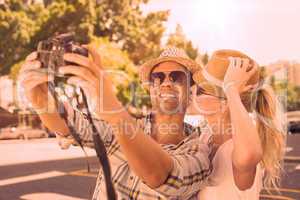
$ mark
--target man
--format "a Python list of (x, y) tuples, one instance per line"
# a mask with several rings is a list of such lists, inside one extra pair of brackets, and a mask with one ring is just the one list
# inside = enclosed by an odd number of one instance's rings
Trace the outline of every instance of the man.
[[(199, 68), (198, 64), (188, 58), (184, 51), (174, 48), (168, 48), (162, 52), (159, 58), (151, 60), (140, 67), (140, 77), (143, 84), (150, 92), (152, 107), (151, 113), (145, 120), (136, 120), (124, 109), (114, 94), (110, 78), (104, 74), (99, 53), (94, 47), (87, 47), (92, 59), (74, 54), (65, 54), (63, 59), (80, 66), (65, 66), (60, 68), (60, 73), (73, 75), (67, 82), (82, 87), (88, 97), (90, 105), (94, 105), (95, 120), (96, 126), (106, 147), (111, 165), (112, 176), (118, 199), (140, 199), (144, 200), (169, 199), (196, 199), (196, 195), (210, 173), (211, 168), (208, 156), (208, 147), (200, 143), (197, 132), (193, 132), (185, 126), (183, 121), (186, 109), (189, 101), (191, 74)], [(37, 71), (40, 67), (35, 54), (31, 54), (22, 68), (20, 76), (28, 98), (36, 109), (44, 109), (47, 104), (54, 105), (53, 98), (47, 96), (47, 75)], [(69, 115), (70, 121), (80, 135), (84, 145), (93, 147), (92, 130), (88, 122), (80, 113), (71, 111)], [(40, 117), (43, 123), (51, 130), (57, 133), (64, 138), (71, 138), (70, 133), (65, 123), (56, 112), (51, 113), (41, 113)], [(105, 183), (100, 169), (93, 198), (98, 200), (106, 198)]]

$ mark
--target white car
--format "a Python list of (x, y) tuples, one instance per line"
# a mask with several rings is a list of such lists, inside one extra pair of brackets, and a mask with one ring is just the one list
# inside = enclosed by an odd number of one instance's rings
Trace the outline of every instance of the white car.
[(2, 128), (0, 132), (0, 139), (25, 139), (42, 138), (46, 138), (48, 137), (48, 133), (44, 130), (40, 129), (24, 128), (13, 127), (9, 127), (7, 128)]

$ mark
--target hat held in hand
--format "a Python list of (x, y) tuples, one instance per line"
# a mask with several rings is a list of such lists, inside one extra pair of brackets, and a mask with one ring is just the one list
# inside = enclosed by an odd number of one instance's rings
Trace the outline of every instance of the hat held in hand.
[[(250, 67), (257, 63), (253, 59), (241, 52), (234, 50), (225, 49), (223, 50), (218, 50), (214, 52), (212, 56), (204, 67), (193, 74), (193, 79), (196, 83), (198, 85), (206, 91), (214, 95), (221, 96), (225, 97), (222, 87), (223, 87), (223, 81), (227, 70), (229, 66), (230, 62), (229, 57), (237, 57), (245, 59), (245, 58), (250, 60)], [(257, 70), (251, 77), (248, 81), (246, 85), (258, 85), (260, 81), (260, 71), (262, 70)]]

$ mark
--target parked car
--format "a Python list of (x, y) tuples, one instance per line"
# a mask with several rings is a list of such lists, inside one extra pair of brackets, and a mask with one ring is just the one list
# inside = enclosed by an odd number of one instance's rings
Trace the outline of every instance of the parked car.
[(287, 126), (288, 130), (288, 134), (289, 133), (293, 134), (300, 133), (300, 111), (292, 111), (294, 112), (289, 112), (287, 113), (288, 127)]
[(6, 128), (2, 128), (0, 131), (0, 139), (29, 139), (40, 138), (44, 138), (48, 137), (48, 133), (44, 130), (39, 129), (25, 128), (12, 127), (8, 127)]

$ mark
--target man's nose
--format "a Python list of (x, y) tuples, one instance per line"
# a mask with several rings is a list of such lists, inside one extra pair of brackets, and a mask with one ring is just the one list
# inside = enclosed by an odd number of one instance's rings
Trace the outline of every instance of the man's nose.
[(160, 85), (163, 86), (171, 86), (173, 82), (171, 80), (169, 75), (166, 75), (166, 76), (162, 84)]

